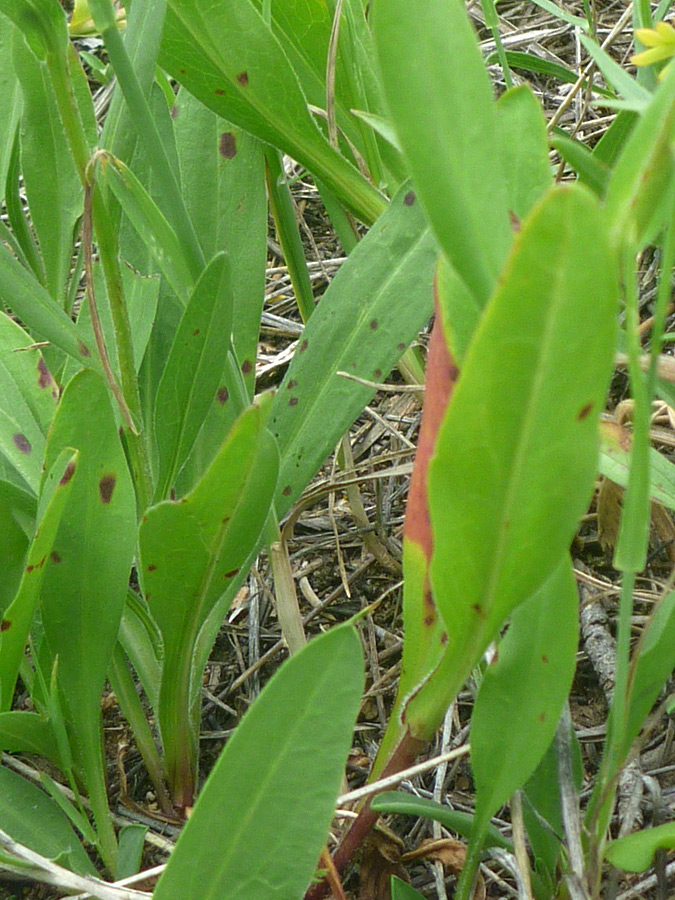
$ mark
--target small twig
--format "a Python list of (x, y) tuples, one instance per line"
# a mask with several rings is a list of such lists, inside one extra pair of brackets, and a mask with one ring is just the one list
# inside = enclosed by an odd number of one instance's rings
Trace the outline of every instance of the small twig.
[(378, 391), (394, 393), (424, 393), (425, 385), (393, 385), (369, 381), (343, 371), (337, 371), (336, 375), (358, 383)]
[(569, 706), (567, 702), (564, 707), (556, 735), (556, 751), (558, 762), (558, 771), (563, 827), (567, 845), (570, 871), (566, 874), (565, 878), (572, 900), (590, 900), (585, 877), (584, 858), (581, 835), (580, 815), (578, 794), (574, 786), (573, 767), (570, 749), (570, 737), (572, 725)]
[(515, 851), (515, 859), (521, 876), (524, 896), (528, 900), (532, 900), (532, 888), (530, 876), (530, 869), (526, 841), (526, 833), (523, 814), (522, 791), (518, 789), (510, 800), (513, 837)]
[(338, 151), (338, 140), (335, 107), (335, 87), (337, 56), (342, 6), (343, 0), (337, 0), (335, 7), (328, 48), (326, 72), (326, 112), (329, 140), (332, 147)]
[(415, 776), (428, 771), (439, 765), (470, 754), (470, 745), (466, 744), (445, 753), (441, 754), (426, 761), (409, 767), (389, 776), (349, 792), (338, 797), (337, 802), (339, 806), (350, 803), (383, 791)]

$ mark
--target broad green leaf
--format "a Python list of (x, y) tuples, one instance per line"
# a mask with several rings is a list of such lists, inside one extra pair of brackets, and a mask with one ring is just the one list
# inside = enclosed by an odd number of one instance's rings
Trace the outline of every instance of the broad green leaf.
[(265, 427), (267, 400), (260, 405), (250, 408), (239, 418), (210, 468), (191, 493), (178, 502), (164, 501), (148, 510), (141, 525), (139, 538), (143, 589), (150, 610), (160, 629), (164, 644), (163, 672), (159, 701), (159, 721), (167, 762), (168, 780), (176, 802), (184, 806), (191, 805), (196, 773), (196, 736), (190, 687), (195, 644), (204, 622), (257, 541), (267, 518), (277, 479), (278, 453), (275, 442)]
[(659, 849), (668, 850), (675, 848), (675, 822), (669, 822), (662, 825), (625, 836), (609, 843), (605, 851), (605, 858), (615, 866), (630, 872), (642, 872), (651, 866), (654, 855)]
[(157, 392), (154, 416), (154, 431), (159, 459), (156, 498), (161, 499), (166, 497), (175, 477), (191, 450), (205, 416), (217, 393), (221, 377), (223, 352), (227, 352), (228, 337), (232, 329), (233, 305), (230, 262), (226, 254), (221, 252), (213, 258), (202, 274), (187, 305), (172, 346)]
[(496, 658), (484, 673), (473, 712), (471, 728), (471, 759), (477, 794), (476, 807), (477, 820), (484, 824), (534, 772), (555, 735), (562, 708), (570, 689), (575, 669), (578, 640), (578, 595), (569, 555), (533, 596), (516, 609), (505, 637), (499, 642)]
[(641, 244), (655, 217), (664, 215), (664, 204), (675, 166), (673, 157), (672, 142), (675, 125), (675, 67), (671, 67), (663, 81), (653, 96), (644, 114), (633, 129), (617, 162), (613, 167), (606, 194), (606, 214), (616, 240), (623, 235)]
[(544, 195), (553, 182), (548, 153), (548, 141), (545, 118), (540, 104), (529, 86), (524, 85), (505, 92), (498, 100), (496, 106), (496, 123), (501, 149), (509, 213), (519, 223), (528, 215), (532, 208)]
[(96, 871), (66, 817), (53, 800), (30, 782), (5, 767), (0, 767), (0, 827), (8, 833), (17, 841), (45, 857), (53, 860), (77, 873), (96, 876)]
[[(475, 819), (474, 815), (453, 809), (426, 798), (395, 791), (385, 791), (375, 796), (372, 801), (372, 808), (378, 812), (399, 815), (410, 815), (418, 817), (431, 819), (438, 822), (446, 828), (465, 838), (470, 838), (472, 833)], [(490, 825), (486, 831), (483, 846), (492, 847), (499, 847), (513, 853), (513, 843), (503, 836), (496, 827)]]
[(84, 370), (71, 380), (63, 393), (47, 444), (45, 460), (48, 472), (64, 447), (79, 449), (77, 474), (52, 551), (45, 563), (42, 594), (42, 621), (52, 658), (58, 657), (58, 681), (66, 711), (73, 748), (85, 776), (106, 863), (114, 866), (114, 837), (108, 816), (101, 743), (100, 696), (120, 623), (136, 539), (136, 512), (135, 495), (105, 384), (92, 370)]
[(206, 0), (170, 0), (160, 58), (160, 64), (210, 109), (259, 138), (278, 147), (304, 165), (330, 187), (355, 214), (370, 225), (384, 209), (383, 198), (350, 163), (334, 150), (320, 132), (309, 112), (306, 99), (281, 43), (264, 22), (252, 3), (224, 0), (214, 7)]
[(440, 255), (437, 265), (434, 282), (434, 295), (437, 301), (442, 323), (444, 338), (455, 362), (460, 369), (481, 315), (482, 310), (475, 296), (455, 270), (445, 255)]
[[(598, 203), (585, 189), (575, 186), (553, 189), (526, 220), (517, 238), (500, 286), (480, 321), (441, 429), (429, 470), (430, 510), (435, 542), (430, 575), (435, 599), (450, 639), (444, 659), (425, 687), (411, 701), (406, 716), (412, 727), (429, 728), (457, 691), (476, 660), (513, 609), (540, 586), (559, 563), (591, 495), (598, 454), (597, 418), (602, 408), (614, 354), (617, 274)], [(579, 320), (589, 327), (579, 330)]]
[(232, 736), (211, 773), (153, 895), (156, 900), (222, 900), (223, 896), (243, 900), (289, 900), (301, 897), (309, 885), (330, 824), (361, 697), (363, 682), (360, 643), (354, 630), (346, 627), (332, 630), (314, 640), (284, 664), (267, 685)]
[(629, 700), (626, 724), (622, 739), (622, 754), (625, 758), (664, 686), (675, 668), (675, 593), (671, 592), (662, 599), (644, 629), (635, 651), (636, 660), (633, 664), (632, 676), (629, 681)]
[(0, 712), (0, 747), (7, 752), (30, 753), (40, 756), (58, 766), (60, 761), (53, 730), (48, 719), (37, 713), (24, 711)]
[[(244, 379), (252, 394), (254, 379), (254, 368), (263, 302), (266, 258), (267, 210), (263, 148), (260, 142), (235, 126), (219, 118), (184, 90), (180, 90), (172, 112), (181, 174), (181, 182), (187, 208), (192, 219), (206, 259), (210, 260), (218, 252), (224, 250), (237, 262), (231, 268), (233, 303), (237, 313), (233, 326), (233, 342), (242, 366), (247, 359), (252, 364)], [(223, 440), (220, 434), (214, 452)]]
[(391, 900), (424, 900), (424, 896), (417, 891), (404, 881), (395, 876), (391, 876)]
[[(617, 276), (598, 204), (584, 189), (574, 187), (552, 190), (523, 225), (501, 285), (479, 325), (443, 425), (429, 473), (432, 523), (438, 547), (432, 562), (432, 584), (453, 646), (497, 629), (515, 606), (538, 588), (556, 566), (590, 497), (598, 453), (597, 417), (602, 408), (614, 350)], [(587, 325), (580, 334), (579, 320)]]
[(77, 479), (78, 453), (65, 448), (59, 455), (46, 477), (42, 500), (42, 509), (38, 515), (36, 531), (26, 557), (25, 566), (17, 593), (12, 602), (4, 612), (0, 637), (0, 711), (7, 711), (11, 706), (19, 670), (35, 611), (38, 606), (47, 559), (56, 562), (53, 547), (65, 507)]
[(36, 494), (40, 480), (46, 433), (55, 412), (58, 398), (58, 389), (39, 350), (32, 347), (33, 340), (21, 327), (4, 313), (0, 313), (0, 451)]
[(431, 313), (431, 280), (438, 252), (436, 243), (428, 231), (419, 202), (409, 187), (403, 187), (388, 209), (350, 255), (333, 280), (307, 325), (282, 385), (275, 396), (270, 427), (278, 439), (282, 462), (275, 510), (280, 518), (290, 508), (342, 435), (375, 393), (372, 387), (357, 384), (336, 373), (342, 372), (370, 382), (384, 379)]
[(31, 219), (38, 241), (45, 268), (48, 289), (52, 297), (61, 305), (64, 299), (64, 290), (71, 266), (75, 225), (83, 210), (83, 189), (62, 124), (48, 68), (38, 60), (27, 46), (21, 35), (17, 33), (13, 48), (14, 63), (21, 84), (23, 103), (20, 131), (21, 139), (21, 163)]
[(456, 270), (483, 306), (495, 287), (511, 242), (504, 169), (501, 157), (492, 88), (473, 31), (463, 5), (451, 0), (438, 0), (431, 5), (423, 0), (380, 0), (374, 6), (374, 32), (387, 103), (422, 202), (440, 244)]
[(4, 245), (0, 242), (0, 301), (19, 318), (25, 328), (30, 330), (35, 339), (48, 340), (76, 360), (80, 365), (100, 368), (95, 349), (81, 339), (75, 324), (62, 309), (58, 307), (47, 292), (10, 252)]
[(563, 135), (555, 135), (552, 139), (551, 144), (578, 175), (579, 181), (587, 186), (599, 197), (603, 197), (605, 193), (610, 174), (609, 168), (604, 164), (580, 141), (571, 139)]

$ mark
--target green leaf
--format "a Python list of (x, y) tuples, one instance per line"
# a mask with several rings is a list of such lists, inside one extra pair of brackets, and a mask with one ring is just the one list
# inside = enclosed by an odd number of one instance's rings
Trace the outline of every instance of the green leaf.
[(191, 272), (190, 261), (183, 246), (160, 209), (136, 175), (121, 161), (109, 156), (99, 156), (98, 177), (101, 184), (112, 191), (141, 240), (146, 244), (159, 268), (182, 303), (186, 302), (194, 286), (194, 279)]
[(654, 95), (649, 95), (651, 100), (644, 114), (633, 129), (617, 162), (613, 167), (606, 194), (606, 213), (616, 240), (624, 235), (641, 245), (655, 217), (669, 215), (665, 203), (674, 168), (672, 141), (675, 124), (675, 67), (671, 67)]
[(199, 632), (211, 611), (258, 540), (268, 514), (277, 478), (278, 455), (275, 442), (265, 427), (267, 397), (263, 403), (244, 412), (235, 425), (212, 465), (191, 493), (178, 502), (165, 501), (148, 510), (141, 525), (139, 537), (142, 581), (146, 600), (162, 634), (164, 651), (159, 720), (167, 763), (168, 780), (176, 802), (185, 806), (192, 804), (196, 772), (196, 736), (190, 692), (194, 651)]
[[(429, 473), (431, 515), (437, 546), (431, 568), (433, 589), (453, 647), (473, 645), (472, 653), (479, 653), (514, 607), (538, 588), (557, 565), (590, 498), (598, 454), (597, 416), (602, 408), (614, 350), (617, 276), (598, 204), (584, 189), (572, 187), (552, 190), (523, 225), (501, 285), (480, 322), (441, 430)], [(581, 319), (589, 326), (581, 333), (577, 325)]]
[(583, 45), (611, 86), (626, 100), (637, 104), (643, 107), (647, 106), (652, 98), (651, 93), (643, 87), (620, 65), (588, 35), (580, 34), (580, 39)]
[(25, 561), (25, 566), (17, 593), (12, 602), (4, 612), (0, 637), (0, 711), (10, 710), (20, 665), (24, 657), (26, 643), (36, 608), (39, 602), (47, 558), (54, 562), (56, 557), (53, 547), (65, 507), (77, 479), (78, 453), (65, 448), (58, 456), (46, 478), (36, 530)]
[(19, 82), (12, 61), (11, 48), (15, 26), (3, 17), (0, 21), (0, 120), (3, 124), (3, 129), (0, 138), (0, 196), (4, 197), (4, 192), (10, 161), (15, 132), (20, 118), (22, 103), (22, 97)]
[[(467, 839), (471, 837), (473, 830), (475, 818), (473, 814), (467, 813), (447, 807), (432, 800), (401, 792), (393, 791), (385, 791), (375, 796), (371, 805), (373, 809), (381, 813), (386, 813), (398, 815), (410, 815), (422, 818), (431, 819), (438, 822), (446, 828)], [(498, 847), (513, 853), (513, 843), (503, 836), (496, 827), (490, 825), (485, 832), (483, 846), (490, 847)]]
[(578, 594), (569, 556), (565, 557), (551, 577), (525, 602), (515, 610), (506, 635), (499, 643), (496, 657), (483, 676), (472, 716), (471, 733), (471, 759), (477, 793), (476, 809), (477, 821), (486, 822), (533, 773), (554, 738), (563, 705), (568, 695), (575, 669), (578, 640)]
[(14, 63), (21, 84), (23, 103), (20, 131), (21, 137), (21, 163), (31, 219), (38, 240), (47, 278), (46, 286), (54, 299), (61, 305), (72, 259), (75, 225), (83, 210), (83, 188), (68, 143), (59, 113), (49, 72), (45, 64), (40, 62), (28, 48), (21, 36), (17, 33), (13, 48)]
[(324, 138), (308, 111), (306, 99), (281, 43), (264, 22), (252, 3), (224, 0), (215, 8), (206, 0), (170, 0), (159, 63), (210, 109), (259, 138), (278, 147), (305, 166), (327, 184), (358, 217), (370, 225), (384, 209), (383, 197)]
[(629, 681), (629, 694), (627, 720), (621, 742), (623, 757), (627, 756), (633, 742), (642, 728), (648, 715), (672, 672), (675, 667), (675, 592), (671, 592), (661, 600), (644, 629), (635, 652), (635, 659), (632, 675)]
[(159, 458), (156, 496), (160, 499), (166, 497), (177, 473), (189, 454), (209, 408), (218, 390), (221, 377), (223, 343), (232, 330), (233, 306), (230, 263), (227, 256), (221, 252), (206, 266), (187, 305), (177, 332), (157, 391), (154, 415), (154, 431)]
[(392, 875), (391, 878), (391, 900), (424, 900), (424, 896), (417, 891), (404, 881)]
[(18, 842), (47, 858), (53, 860), (79, 874), (97, 876), (96, 871), (66, 817), (53, 800), (25, 779), (5, 767), (0, 767), (0, 827), (8, 833)]
[(75, 324), (63, 310), (52, 299), (31, 273), (26, 270), (2, 243), (0, 243), (0, 301), (19, 318), (24, 326), (40, 339), (47, 340), (71, 356), (80, 364), (101, 369), (94, 350), (81, 339)]
[[(675, 511), (675, 465), (654, 447), (649, 449), (650, 495), (651, 499), (660, 503), (670, 509)], [(630, 464), (630, 453), (616, 441), (611, 431), (603, 427), (601, 431), (602, 444), (599, 465), (599, 472), (620, 486), (626, 488), (628, 483)]]
[(28, 494), (6, 481), (0, 481), (0, 557), (2, 561), (2, 578), (0, 582), (0, 614), (2, 614), (12, 601), (17, 590), (24, 570), (25, 558), (30, 538), (26, 533), (24, 525), (28, 524), (23, 500), (27, 500), (34, 507), (34, 499)]
[(294, 357), (274, 401), (270, 427), (278, 439), (282, 462), (275, 510), (280, 518), (290, 508), (342, 435), (375, 393), (372, 387), (357, 384), (336, 373), (340, 372), (372, 382), (385, 378), (431, 313), (431, 279), (438, 252), (436, 243), (426, 227), (423, 214), (414, 192), (404, 186), (388, 209), (350, 255), (327, 290), (305, 328)]
[(545, 118), (540, 104), (529, 86), (524, 85), (505, 92), (496, 103), (496, 123), (500, 142), (509, 211), (519, 222), (527, 216), (535, 204), (540, 201), (552, 183), (552, 176), (548, 153), (548, 141)]
[(391, 115), (423, 205), (441, 246), (482, 307), (494, 289), (511, 242), (504, 169), (501, 157), (492, 89), (475, 36), (463, 6), (452, 0), (439, 0), (431, 5), (423, 0), (380, 0), (374, 7), (374, 31), (385, 93)]
[(31, 49), (39, 59), (44, 59), (48, 53), (65, 54), (68, 46), (68, 35), (65, 11), (55, 0), (0, 0), (0, 12), (13, 21), (23, 33)]
[[(183, 89), (179, 93), (172, 112), (181, 173), (181, 184), (186, 204), (207, 261), (224, 248), (237, 263), (230, 268), (234, 308), (238, 312), (233, 325), (233, 339), (239, 361), (253, 361), (256, 355), (264, 290), (266, 257), (267, 213), (263, 151), (261, 143), (237, 127), (221, 119)], [(246, 382), (252, 392), (254, 378), (253, 367), (246, 377)]]
[(49, 437), (45, 457), (48, 471), (65, 446), (79, 449), (78, 471), (50, 557), (46, 560), (42, 593), (42, 620), (51, 655), (58, 658), (58, 678), (76, 758), (84, 772), (106, 863), (114, 866), (114, 837), (108, 815), (101, 742), (100, 697), (120, 622), (136, 540), (136, 512), (135, 495), (105, 384), (92, 370), (84, 370), (71, 380), (63, 393)]
[(20, 474), (33, 491), (37, 493), (41, 472), (46, 433), (55, 412), (58, 398), (58, 389), (38, 349), (29, 349), (33, 343), (31, 337), (15, 322), (4, 313), (0, 313), (0, 451)]
[[(512, 611), (541, 585), (559, 563), (591, 495), (598, 454), (597, 423), (614, 357), (617, 274), (598, 203), (584, 188), (574, 187), (552, 189), (526, 220), (517, 238), (500, 286), (483, 315), (472, 342), (439, 435), (429, 470), (430, 513), (435, 543), (430, 572), (434, 598), (449, 636), (445, 657), (421, 690), (409, 702), (405, 717), (414, 733), (427, 734), (456, 694), (477, 659)], [(577, 323), (582, 320), (589, 325), (581, 331)]]
[(58, 766), (61, 762), (58, 750), (56, 746), (54, 732), (49, 721), (43, 716), (36, 713), (24, 711), (0, 712), (0, 747), (7, 752), (29, 753), (38, 755)]
[(632, 872), (642, 872), (651, 866), (654, 855), (659, 849), (668, 850), (675, 848), (675, 822), (670, 822), (650, 829), (646, 829), (611, 842), (606, 847), (605, 856), (608, 861), (619, 868)]
[[(284, 664), (270, 680), (233, 735), (211, 773), (153, 895), (156, 900), (219, 900), (225, 896), (246, 900), (300, 898), (310, 882), (331, 821), (363, 687), (360, 641), (352, 627), (336, 628), (314, 640)], [(220, 848), (214, 859), (213, 846)]]
[(610, 175), (610, 169), (604, 164), (581, 142), (559, 134), (553, 137), (551, 143), (554, 147), (577, 174), (580, 182), (587, 185), (598, 197), (604, 197)]

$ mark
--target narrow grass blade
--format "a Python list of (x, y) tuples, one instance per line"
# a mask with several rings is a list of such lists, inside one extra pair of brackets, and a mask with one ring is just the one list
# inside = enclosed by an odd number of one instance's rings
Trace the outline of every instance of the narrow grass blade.
[[(155, 900), (218, 900), (228, 895), (243, 900), (300, 898), (309, 885), (332, 818), (363, 685), (360, 643), (355, 631), (348, 627), (335, 629), (314, 640), (284, 664), (266, 686), (233, 735), (211, 773), (154, 893)], [(213, 846), (219, 846), (217, 864), (213, 865)]]
[(49, 649), (54, 659), (58, 656), (58, 680), (68, 721), (72, 745), (85, 778), (106, 865), (114, 866), (116, 847), (107, 805), (100, 727), (100, 696), (119, 627), (136, 540), (136, 507), (134, 491), (105, 384), (92, 370), (85, 370), (70, 381), (63, 395), (48, 440), (45, 459), (48, 471), (65, 447), (79, 449), (78, 476), (72, 488), (63, 519), (43, 574), (42, 618)]
[(587, 51), (607, 80), (622, 97), (623, 99), (644, 107), (650, 102), (652, 96), (650, 92), (639, 84), (635, 79), (589, 36), (581, 33), (580, 40)]
[(267, 400), (260, 406), (249, 408), (238, 420), (213, 463), (193, 491), (179, 502), (165, 501), (149, 509), (141, 525), (139, 537), (143, 588), (150, 610), (160, 629), (164, 644), (163, 670), (159, 701), (159, 719), (165, 753), (169, 784), (176, 804), (191, 806), (196, 785), (197, 747), (191, 692), (193, 657), (199, 633), (210, 613), (257, 541), (268, 515), (277, 477), (278, 456), (275, 442), (265, 428)]
[(12, 61), (12, 55), (11, 50), (15, 26), (2, 16), (0, 31), (0, 120), (3, 124), (3, 131), (0, 137), (0, 193), (4, 192), (10, 161), (15, 132), (19, 121), (22, 105), (22, 96), (19, 82)]
[(178, 329), (157, 391), (154, 416), (154, 432), (159, 459), (156, 496), (160, 500), (166, 497), (177, 473), (189, 454), (206, 415), (218, 391), (222, 370), (222, 357), (227, 351), (228, 337), (232, 330), (233, 306), (230, 263), (227, 256), (221, 252), (208, 265), (201, 276), (189, 301)]
[(426, 226), (422, 210), (414, 192), (404, 186), (379, 221), (353, 251), (332, 282), (305, 329), (284, 381), (275, 398), (269, 426), (278, 439), (282, 461), (275, 509), (280, 517), (287, 511), (344, 432), (374, 394), (374, 387), (356, 385), (338, 372), (372, 382), (383, 380), (431, 313), (431, 280), (438, 249)]
[(512, 240), (492, 89), (475, 36), (462, 4), (447, 0), (430, 5), (422, 0), (389, 0), (374, 5), (374, 32), (387, 102), (422, 202), (440, 244), (453, 265), (483, 306), (492, 292)]
[(579, 141), (571, 139), (563, 135), (555, 135), (551, 141), (552, 145), (577, 174), (579, 181), (587, 186), (600, 198), (604, 197), (610, 175), (610, 169), (594, 156), (593, 152)]

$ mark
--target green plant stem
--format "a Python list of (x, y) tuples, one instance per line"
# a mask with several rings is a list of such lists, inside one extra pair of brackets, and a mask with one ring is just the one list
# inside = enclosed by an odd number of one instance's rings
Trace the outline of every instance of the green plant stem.
[(281, 153), (273, 148), (267, 148), (265, 152), (266, 176), (269, 204), (276, 225), (277, 233), (288, 269), (301, 318), (306, 323), (313, 312), (315, 304), (313, 292), (298, 228), (294, 206), (283, 167)]
[(109, 676), (110, 682), (123, 714), (131, 726), (135, 740), (155, 789), (156, 795), (161, 809), (167, 815), (172, 814), (172, 806), (164, 785), (162, 765), (153, 736), (143, 709), (121, 645), (117, 642), (111, 661)]
[(499, 29), (499, 21), (494, 0), (481, 0), (481, 4), (485, 20), (485, 24), (491, 31), (496, 46), (496, 50), (502, 69), (507, 89), (513, 88), (513, 82), (506, 52), (501, 39), (501, 35)]
[[(124, 300), (116, 234), (112, 229), (107, 209), (100, 192), (94, 188), (91, 197), (91, 218), (104, 273), (114, 328), (121, 379), (122, 395), (132, 421), (126, 428), (127, 447), (134, 476), (139, 510), (145, 509), (152, 496), (152, 483), (148, 437), (143, 433), (140, 395), (134, 360), (131, 332), (127, 309)], [(61, 119), (77, 169), (85, 191), (89, 190), (89, 147), (74, 95), (66, 60), (56, 55), (48, 55), (47, 60)]]
[(137, 77), (116, 23), (114, 10), (109, 0), (90, 0), (90, 7), (96, 26), (100, 31), (119, 84), (140, 137), (145, 145), (153, 172), (157, 180), (158, 190), (163, 194), (171, 225), (184, 248), (187, 261), (196, 282), (204, 266), (205, 260), (190, 217), (185, 206), (182, 194), (146, 98)]

